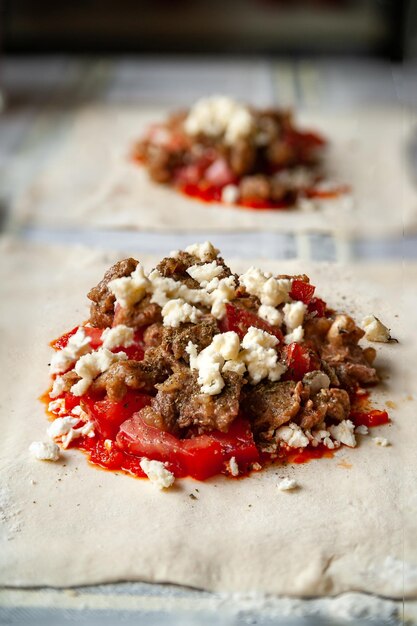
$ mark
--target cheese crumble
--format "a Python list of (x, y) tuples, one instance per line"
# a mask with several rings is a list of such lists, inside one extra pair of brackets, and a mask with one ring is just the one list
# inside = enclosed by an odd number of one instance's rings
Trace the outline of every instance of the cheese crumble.
[(249, 374), (249, 382), (255, 385), (265, 378), (273, 382), (278, 381), (286, 370), (286, 366), (278, 362), (278, 355), (275, 348), (278, 343), (278, 339), (274, 336), (264, 331), (251, 326), (242, 341), (242, 345), (243, 351), (240, 355), (240, 359), (245, 363)]
[(117, 347), (124, 347), (126, 348), (130, 346), (134, 343), (134, 329), (125, 325), (121, 324), (111, 328), (107, 328), (103, 331), (101, 339), (102, 339), (102, 347), (111, 350)]
[(194, 306), (187, 303), (182, 299), (173, 299), (166, 303), (162, 309), (163, 325), (177, 328), (182, 323), (190, 322), (196, 324), (202, 316), (202, 312)]
[(204, 134), (210, 136), (224, 136), (225, 142), (230, 145), (235, 143), (238, 139), (249, 136), (254, 129), (254, 119), (248, 108), (226, 96), (212, 96), (198, 100), (191, 109), (184, 123), (184, 128), (187, 134), (192, 135)]
[(391, 337), (390, 335), (390, 331), (378, 318), (373, 315), (369, 315), (364, 318), (362, 322), (362, 326), (365, 332), (365, 336), (369, 341), (386, 343), (390, 341)]
[(46, 461), (51, 461), (56, 462), (60, 457), (60, 448), (56, 443), (52, 442), (35, 441), (30, 444), (29, 449), (30, 452), (36, 459)]
[(239, 278), (240, 284), (244, 286), (247, 292), (251, 295), (257, 296), (263, 305), (275, 307), (290, 300), (289, 293), (291, 289), (291, 281), (288, 279), (276, 279), (270, 272), (264, 273), (259, 269), (252, 266), (243, 274)]
[(140, 466), (145, 474), (154, 485), (160, 489), (166, 489), (172, 486), (175, 480), (174, 474), (167, 469), (164, 463), (154, 460), (150, 460), (146, 458), (142, 458), (140, 462)]
[(71, 387), (71, 393), (76, 396), (83, 396), (95, 378), (100, 374), (105, 372), (112, 364), (123, 360), (127, 360), (127, 356), (124, 352), (114, 353), (105, 348), (100, 348), (100, 349), (92, 353), (82, 356), (77, 362), (74, 369), (80, 378), (80, 380)]
[(337, 442), (342, 443), (349, 447), (356, 447), (356, 439), (354, 433), (355, 427), (351, 420), (343, 420), (338, 424), (329, 426), (328, 430), (329, 430), (332, 436)]
[(149, 279), (146, 276), (142, 266), (139, 262), (134, 271), (127, 277), (116, 278), (108, 283), (108, 288), (115, 297), (117, 302), (121, 307), (126, 308), (134, 305), (143, 299), (150, 287)]
[(221, 274), (223, 270), (222, 266), (217, 264), (215, 260), (210, 263), (206, 263), (202, 265), (192, 265), (187, 269), (187, 273), (195, 280), (199, 283), (202, 288), (206, 287), (213, 279), (217, 277)]
[(70, 337), (66, 346), (54, 354), (51, 359), (50, 370), (51, 374), (57, 374), (66, 372), (81, 356), (91, 351), (90, 341), (91, 342), (90, 337), (86, 335), (84, 329), (80, 326), (75, 334)]
[(284, 478), (282, 479), (281, 479), (277, 486), (280, 491), (289, 491), (297, 489), (299, 485), (296, 480), (288, 478)]

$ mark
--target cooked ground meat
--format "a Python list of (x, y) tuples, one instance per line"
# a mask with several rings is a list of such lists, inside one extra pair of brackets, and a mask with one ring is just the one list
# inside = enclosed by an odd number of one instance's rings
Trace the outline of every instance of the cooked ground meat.
[(189, 288), (199, 288), (199, 284), (185, 271), (191, 266), (197, 263), (200, 263), (200, 259), (186, 252), (180, 251), (176, 257), (166, 257), (158, 264), (156, 268), (162, 276), (178, 281), (184, 282)]
[(325, 419), (329, 418), (336, 421), (341, 421), (348, 418), (350, 411), (350, 401), (348, 393), (344, 390), (331, 388), (329, 389), (322, 389), (305, 403), (295, 421), (299, 424), (302, 429), (306, 430), (310, 430), (320, 425)]
[(73, 385), (77, 383), (80, 378), (79, 377), (75, 371), (76, 370), (72, 370), (68, 372), (64, 374), (63, 374), (61, 378), (63, 379), (65, 385), (63, 391), (68, 392), (69, 392), (72, 386)]
[(162, 183), (167, 183), (171, 180), (174, 168), (181, 163), (182, 156), (181, 152), (177, 153), (167, 150), (165, 146), (149, 145), (146, 151), (147, 162), (150, 176), (155, 182)]
[(259, 174), (257, 175), (247, 176), (242, 179), (239, 186), (240, 196), (243, 200), (261, 199), (266, 200), (270, 195), (271, 190), (269, 178), (264, 175)]
[(216, 253), (211, 254), (204, 263), (197, 257), (186, 252), (180, 251), (177, 256), (164, 258), (158, 265), (156, 269), (160, 272), (162, 276), (174, 279), (174, 280), (182, 282), (190, 288), (194, 288), (198, 289), (200, 287), (199, 283), (195, 280), (187, 273), (187, 269), (193, 265), (201, 265), (215, 261), (218, 266), (222, 266), (223, 270), (221, 274), (217, 277), (220, 279), (230, 276), (231, 272), (221, 257), (217, 258)]
[(178, 434), (189, 429), (198, 434), (215, 430), (226, 432), (239, 411), (240, 394), (243, 383), (242, 377), (232, 372), (228, 372), (223, 375), (225, 386), (221, 393), (213, 396), (202, 394), (197, 379), (197, 374), (186, 367), (178, 368), (165, 382), (157, 385), (158, 391), (150, 406), (139, 413), (145, 422), (160, 429)]
[(110, 400), (118, 401), (122, 399), (128, 388), (145, 392), (152, 393), (156, 384), (163, 382), (171, 373), (174, 366), (173, 360), (159, 348), (150, 348), (145, 352), (145, 357), (143, 361), (122, 361), (115, 363), (104, 373), (99, 376), (94, 382), (91, 388), (93, 392), (107, 391), (106, 392)]
[(205, 348), (211, 343), (213, 338), (219, 331), (216, 319), (212, 315), (208, 314), (202, 318), (200, 322), (196, 324), (188, 323), (181, 324), (180, 328), (167, 327), (163, 329), (162, 346), (164, 350), (173, 354), (176, 359), (184, 358), (188, 361), (188, 356), (185, 350), (190, 341), (197, 346), (198, 352)]
[(238, 176), (244, 175), (250, 172), (254, 167), (256, 159), (256, 148), (250, 140), (240, 139), (231, 147), (229, 155), (230, 165), (233, 172)]
[(262, 382), (255, 386), (247, 386), (244, 391), (243, 395), (242, 408), (252, 422), (254, 433), (263, 440), (268, 440), (272, 438), (276, 429), (293, 419), (300, 409), (301, 399), (302, 384), (291, 381), (283, 382)]
[(100, 328), (104, 328), (112, 326), (114, 315), (114, 308), (115, 298), (108, 288), (108, 283), (114, 279), (130, 275), (138, 265), (138, 261), (132, 258), (128, 258), (117, 263), (110, 268), (105, 274), (103, 278), (96, 287), (92, 288), (86, 296), (92, 301), (90, 309), (90, 321), (91, 325)]
[(312, 345), (319, 354), (322, 360), (322, 367), (329, 376), (332, 385), (340, 385), (349, 389), (354, 387), (358, 384), (372, 384), (378, 382), (376, 371), (372, 366), (376, 353), (373, 348), (362, 349), (357, 343), (365, 334), (348, 315), (336, 315), (334, 319), (324, 318), (314, 318), (307, 321), (304, 327), (305, 331), (304, 335), (306, 343)]
[(340, 422), (348, 418), (350, 411), (350, 401), (348, 393), (342, 389), (329, 388), (331, 389), (322, 389), (317, 395), (321, 396), (322, 401), (327, 404), (326, 417)]
[(163, 335), (163, 325), (160, 323), (153, 323), (145, 329), (143, 337), (143, 341), (147, 347), (154, 347), (160, 345)]
[(114, 316), (114, 324), (123, 324), (132, 328), (137, 329), (152, 324), (157, 323), (162, 321), (161, 308), (157, 303), (151, 303), (151, 296), (147, 295), (139, 302), (129, 308), (117, 307)]

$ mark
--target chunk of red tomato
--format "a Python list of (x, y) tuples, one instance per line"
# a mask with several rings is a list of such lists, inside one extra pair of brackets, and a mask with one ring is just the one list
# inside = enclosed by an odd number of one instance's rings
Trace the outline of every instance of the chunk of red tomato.
[(223, 462), (221, 444), (206, 434), (186, 440), (181, 440), (171, 434), (146, 424), (139, 415), (134, 415), (132, 418), (123, 423), (115, 441), (119, 447), (130, 454), (173, 464), (181, 469), (183, 474), (191, 476), (199, 480), (203, 480), (221, 471)]
[(236, 332), (241, 340), (242, 340), (251, 326), (261, 329), (275, 336), (281, 343), (283, 339), (283, 335), (279, 328), (271, 325), (254, 313), (229, 303), (226, 306), (226, 316), (219, 322), (220, 330), (223, 332), (232, 331)]
[(119, 431), (120, 425), (130, 418), (136, 413), (144, 407), (150, 404), (152, 397), (146, 394), (139, 393), (135, 391), (128, 391), (120, 402), (111, 401), (107, 398), (100, 400), (87, 396), (83, 397), (81, 401), (81, 405), (95, 426), (96, 430), (105, 438), (114, 439)]
[(284, 380), (291, 380), (300, 381), (306, 373), (320, 368), (320, 361), (316, 354), (308, 348), (298, 343), (292, 343), (285, 347), (283, 351), (286, 364), (288, 368), (284, 376)]
[(292, 299), (302, 301), (305, 305), (309, 304), (313, 296), (315, 290), (315, 286), (301, 280), (295, 279), (292, 283), (291, 289), (289, 294)]
[(254, 441), (252, 431), (248, 420), (238, 416), (231, 425), (227, 433), (223, 433), (219, 431), (215, 431), (209, 434), (215, 439), (220, 442), (222, 449), (223, 459), (227, 461), (234, 457), (241, 471), (246, 471), (251, 463), (259, 461), (259, 453)]
[(250, 463), (257, 461), (259, 457), (248, 421), (238, 418), (232, 425), (227, 434), (217, 431), (187, 439), (181, 439), (146, 424), (139, 415), (135, 416), (123, 423), (117, 436), (116, 441), (119, 448), (131, 454), (169, 463), (184, 475), (188, 475), (199, 480), (204, 480), (225, 470), (225, 462), (234, 456), (241, 469), (246, 469)]
[(307, 309), (310, 314), (315, 317), (325, 317), (326, 315), (327, 306), (325, 301), (317, 297), (313, 297), (307, 305)]

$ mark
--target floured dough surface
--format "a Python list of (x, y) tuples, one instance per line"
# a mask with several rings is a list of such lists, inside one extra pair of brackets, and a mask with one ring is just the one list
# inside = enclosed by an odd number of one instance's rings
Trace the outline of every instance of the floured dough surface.
[[(33, 460), (27, 449), (30, 443), (43, 437), (47, 424), (43, 406), (37, 399), (48, 386), (49, 341), (88, 317), (86, 291), (100, 279), (105, 269), (121, 255), (106, 255), (91, 250), (31, 246), (7, 240), (0, 245), (1, 303), (1, 443), (0, 480), (2, 492), (0, 583), (11, 585), (74, 585), (122, 580), (169, 582), (222, 591), (258, 591), (289, 595), (325, 595), (354, 590), (401, 598), (417, 596), (417, 548), (414, 529), (417, 512), (415, 440), (417, 436), (415, 405), (409, 397), (416, 385), (412, 365), (416, 347), (411, 343), (416, 297), (402, 289), (417, 278), (417, 266), (400, 270), (392, 266), (344, 268), (280, 262), (262, 263), (262, 267), (281, 273), (307, 271), (322, 296), (333, 306), (342, 306), (359, 320), (369, 311), (378, 314), (401, 343), (377, 345), (379, 366), (387, 376), (373, 396), (378, 407), (391, 403), (392, 425), (376, 429), (372, 434), (386, 437), (392, 445), (386, 448), (377, 447), (370, 437), (362, 437), (357, 449), (342, 448), (332, 459), (323, 459), (299, 466), (275, 467), (241, 480), (218, 478), (202, 483), (187, 479), (177, 481), (173, 489), (161, 493), (149, 482), (92, 468), (78, 450), (66, 451), (56, 464)], [(280, 492), (277, 485), (283, 477), (295, 478), (301, 487), (291, 492)], [(130, 251), (149, 268), (158, 260), (141, 256), (139, 251)], [(250, 263), (230, 262), (233, 269), (243, 271)]]
[(224, 205), (208, 204), (186, 197), (172, 189), (150, 182), (146, 170), (129, 160), (132, 145), (140, 136), (147, 124), (164, 118), (168, 111), (157, 107), (151, 109), (103, 106), (79, 109), (62, 142), (50, 150), (50, 156), (43, 169), (13, 207), (14, 216), (23, 223), (39, 226), (95, 227), (163, 231), (251, 231), (255, 230), (339, 232), (370, 237), (413, 231), (417, 229), (417, 192), (407, 160), (407, 150), (414, 131), (412, 116), (399, 106), (370, 110), (362, 109), (345, 113), (325, 113), (321, 112), (298, 114), (297, 118), (302, 126), (322, 131), (330, 142), (327, 160), (328, 179), (352, 185), (353, 197), (345, 196), (323, 203), (322, 208), (313, 212), (293, 211), (257, 211)]

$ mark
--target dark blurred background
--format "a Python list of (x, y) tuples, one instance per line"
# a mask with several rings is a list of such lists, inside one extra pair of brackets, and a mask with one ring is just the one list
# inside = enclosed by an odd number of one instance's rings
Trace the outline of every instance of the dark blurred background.
[(415, 56), (417, 49), (417, 2), (412, 0), (119, 0), (72, 0), (68, 2), (53, 0), (2, 0), (1, 5), (1, 34), (3, 51), (12, 53), (55, 52), (98, 53), (106, 52), (193, 53), (271, 54), (370, 55), (400, 60)]

